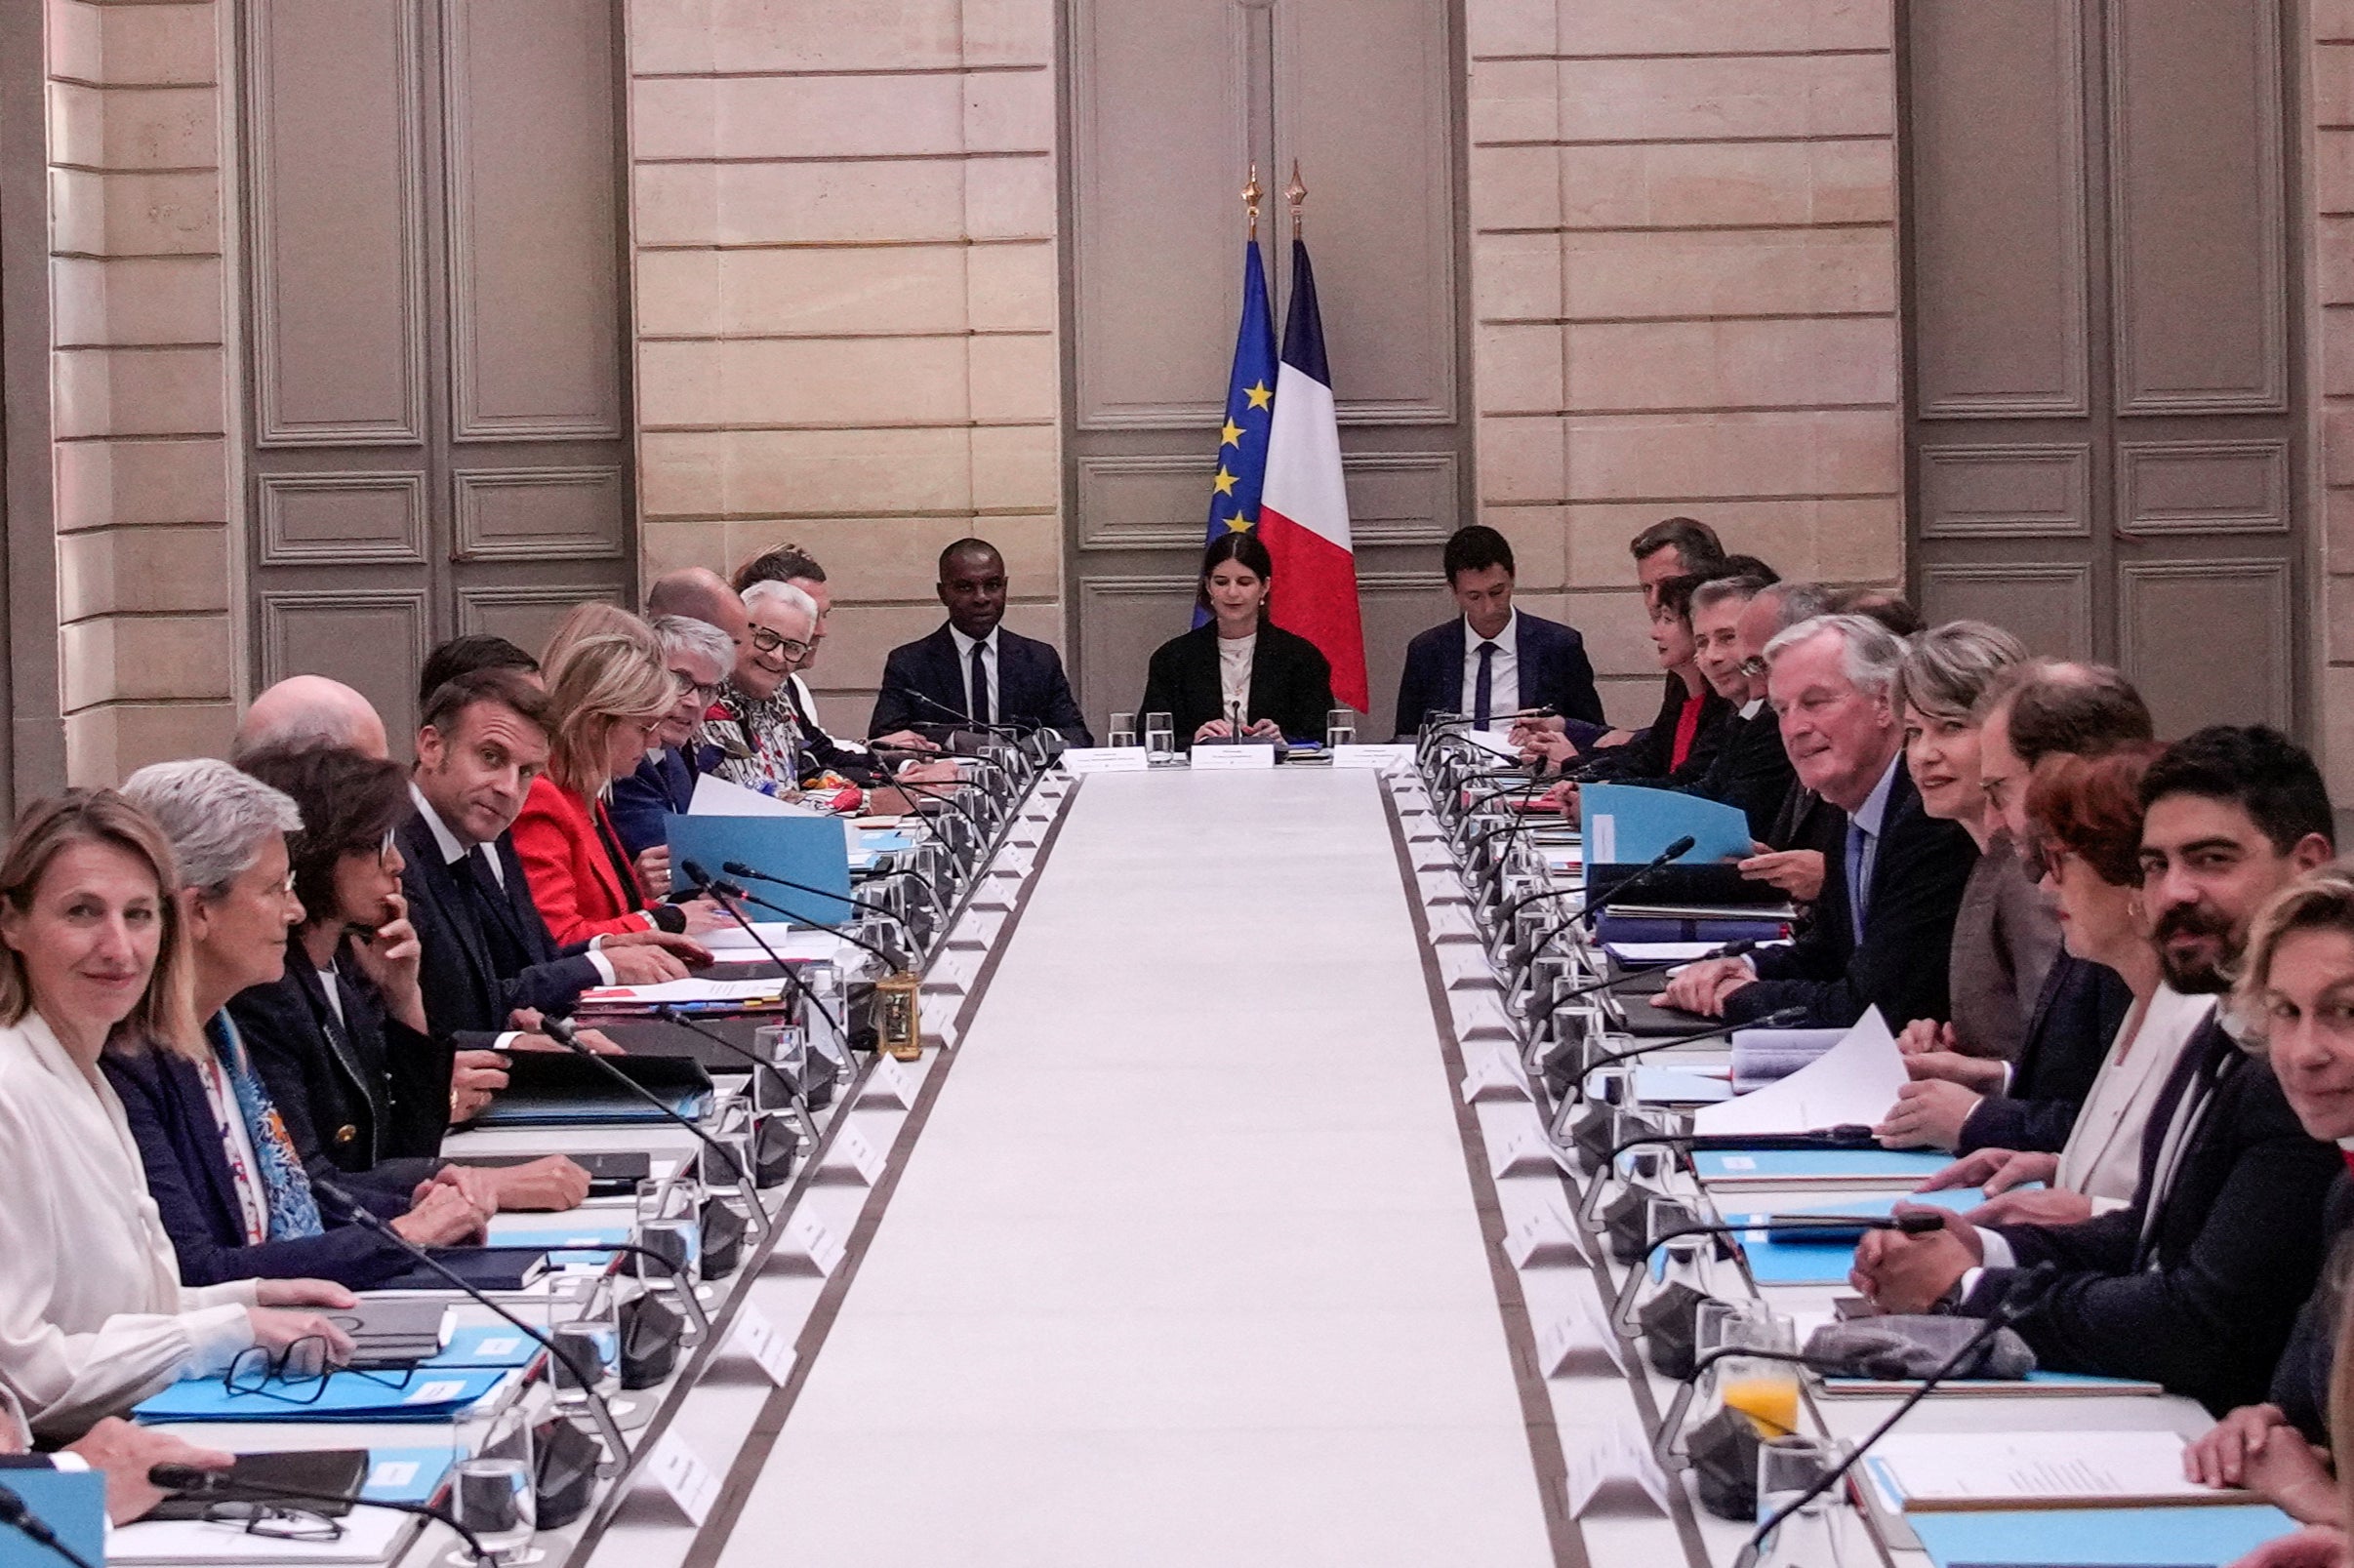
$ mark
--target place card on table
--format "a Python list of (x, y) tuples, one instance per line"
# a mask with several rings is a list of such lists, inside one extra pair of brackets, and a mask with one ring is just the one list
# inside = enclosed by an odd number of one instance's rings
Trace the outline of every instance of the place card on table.
[(1567, 1152), (1555, 1146), (1545, 1135), (1541, 1126), (1531, 1118), (1525, 1124), (1518, 1126), (1498, 1143), (1491, 1144), (1491, 1174), (1498, 1179), (1528, 1176), (1571, 1174)]
[(1571, 1364), (1582, 1358), (1605, 1359), (1623, 1375), (1628, 1369), (1625, 1345), (1603, 1307), (1590, 1290), (1573, 1290), (1567, 1311), (1537, 1328), (1535, 1337), (1540, 1375), (1549, 1378), (1566, 1375)]
[(731, 1347), (750, 1355), (776, 1387), (783, 1387), (789, 1380), (797, 1358), (791, 1342), (754, 1303), (746, 1301), (739, 1309), (731, 1340)]
[(1142, 746), (1067, 748), (1059, 754), (1059, 762), (1074, 775), (1124, 772), (1146, 772), (1149, 767), (1148, 753)]
[(1617, 1482), (1638, 1489), (1664, 1515), (1670, 1512), (1668, 1479), (1647, 1438), (1633, 1425), (1621, 1421), (1594, 1436), (1587, 1447), (1566, 1465), (1566, 1494), (1571, 1517), (1581, 1517), (1604, 1489)]
[[(913, 1106), (917, 1085), (915, 1077), (901, 1061), (886, 1055), (877, 1054), (874, 1064), (858, 1091), (857, 1104), (863, 1107), (906, 1110)], [(855, 1128), (845, 1127), (845, 1135)]]
[(1541, 1204), (1524, 1215), (1521, 1221), (1508, 1229), (1505, 1239), (1506, 1253), (1517, 1268), (1563, 1266), (1590, 1263), (1581, 1235), (1565, 1215), (1551, 1204)]
[(1528, 1100), (1531, 1096), (1516, 1063), (1507, 1053), (1490, 1049), (1466, 1052), (1466, 1072), (1461, 1084), (1461, 1098), (1465, 1104), (1503, 1100)]
[(1351, 769), (1389, 772), (1411, 769), (1415, 748), (1410, 744), (1343, 744), (1332, 749), (1332, 765), (1337, 769)]
[(816, 1177), (819, 1182), (872, 1186), (886, 1169), (886, 1158), (861, 1132), (856, 1123), (846, 1120), (829, 1146)]
[(1275, 765), (1276, 749), (1273, 744), (1245, 743), (1239, 744), (1197, 744), (1191, 752), (1191, 767), (1196, 770), (1253, 770), (1272, 769)]
[(820, 1275), (830, 1275), (846, 1257), (846, 1246), (813, 1211), (808, 1203), (797, 1205), (786, 1224), (784, 1241), (790, 1249), (785, 1256), (804, 1259), (812, 1265)]
[(647, 1459), (648, 1474), (669, 1494), (693, 1524), (700, 1528), (706, 1522), (722, 1487), (718, 1474), (701, 1460), (674, 1430), (658, 1439)]

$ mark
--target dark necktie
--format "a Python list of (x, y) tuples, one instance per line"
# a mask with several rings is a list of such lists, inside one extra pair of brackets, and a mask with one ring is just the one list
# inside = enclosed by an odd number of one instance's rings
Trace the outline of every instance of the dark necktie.
[(1474, 718), (1475, 727), (1485, 731), (1490, 725), (1492, 705), (1492, 663), (1497, 645), (1491, 640), (1483, 640), (1478, 647), (1479, 661), (1475, 686)]
[(976, 642), (971, 652), (969, 717), (975, 725), (987, 725), (990, 721), (990, 688), (988, 672), (985, 664), (986, 643)]
[(512, 907), (476, 852), (470, 850), (450, 867), (458, 880), (465, 887), (474, 906), (494, 972), (504, 978), (511, 978), (533, 963), (514, 930)]

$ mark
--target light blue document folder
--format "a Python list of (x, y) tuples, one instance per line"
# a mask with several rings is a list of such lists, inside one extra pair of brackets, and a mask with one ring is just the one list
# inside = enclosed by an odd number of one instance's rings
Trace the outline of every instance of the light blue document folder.
[[(1848, 1276), (1856, 1241), (1862, 1233), (1861, 1228), (1813, 1236), (1772, 1235), (1758, 1231), (1736, 1237), (1745, 1255), (1752, 1277), (1760, 1285), (1843, 1284)], [(1725, 1213), (1725, 1223), (1737, 1226), (1759, 1224), (1770, 1218), (1800, 1218), (1828, 1215), (1887, 1218), (1898, 1202), (1964, 1212), (1984, 1202), (1982, 1189), (1948, 1189), (1892, 1196), (1859, 1194), (1851, 1201), (1753, 1213)]]
[(1905, 1517), (1937, 1568), (1965, 1568), (1968, 1565), (2005, 1565), (2009, 1568), (2217, 1568), (2240, 1558), (2266, 1541), (2293, 1532), (2298, 1526), (2285, 1512), (2267, 1506), (2197, 1506), (2138, 1508), (1908, 1512)]
[[(104, 1476), (99, 1472), (12, 1467), (0, 1470), (0, 1484), (17, 1493), (30, 1512), (50, 1527), (61, 1541), (92, 1564), (103, 1562), (105, 1554)], [(0, 1568), (63, 1568), (63, 1559), (46, 1546), (37, 1545), (17, 1531), (0, 1525)]]
[(333, 1372), (319, 1399), (308, 1400), (308, 1389), (290, 1391), (273, 1379), (266, 1392), (230, 1393), (221, 1378), (188, 1379), (173, 1385), (140, 1404), (133, 1414), (149, 1423), (189, 1422), (456, 1422), (498, 1388), (509, 1373), (502, 1370), (417, 1371), (404, 1379), (396, 1373)]
[[(684, 886), (683, 864), (691, 859), (710, 877), (744, 883), (751, 894), (798, 920), (821, 925), (836, 924), (857, 916), (850, 903), (850, 862), (843, 821), (830, 817), (670, 815), (666, 816), (666, 831), (675, 881)], [(732, 861), (788, 881), (825, 890), (828, 898), (730, 874), (723, 868)], [(754, 920), (775, 919), (775, 913), (755, 905), (748, 912)]]
[(1580, 790), (1580, 812), (1584, 824), (1583, 864), (1638, 864), (1655, 859), (1680, 837), (1691, 835), (1696, 843), (1673, 864), (1692, 865), (1749, 858), (1754, 848), (1746, 815), (1736, 808), (1692, 794), (1630, 785), (1593, 784)]
[(1867, 1181), (1914, 1186), (1952, 1162), (1944, 1152), (1878, 1149), (1807, 1148), (1804, 1149), (1702, 1150), (1693, 1152), (1694, 1167), (1703, 1182), (1745, 1182)]
[(370, 1469), (361, 1489), (361, 1496), (373, 1502), (425, 1504), (430, 1500), (446, 1475), (462, 1456), (450, 1448), (370, 1448)]

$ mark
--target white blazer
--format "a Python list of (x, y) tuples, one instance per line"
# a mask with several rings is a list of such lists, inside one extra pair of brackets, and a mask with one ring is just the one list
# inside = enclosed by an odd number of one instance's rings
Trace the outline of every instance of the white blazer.
[(0, 1378), (17, 1396), (34, 1434), (67, 1439), (185, 1375), (222, 1372), (254, 1340), (246, 1307), (257, 1301), (255, 1281), (196, 1289), (184, 1288), (119, 1099), (101, 1074), (84, 1071), (36, 1013), (0, 1031)]

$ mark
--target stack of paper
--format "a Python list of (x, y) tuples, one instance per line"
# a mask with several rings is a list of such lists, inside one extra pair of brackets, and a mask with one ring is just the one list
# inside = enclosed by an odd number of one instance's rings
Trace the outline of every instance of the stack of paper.
[(1866, 1455), (1861, 1466), (1880, 1502), (1889, 1510), (1910, 1512), (2236, 1505), (2252, 1501), (2245, 1491), (2213, 1489), (2184, 1477), (2184, 1436), (2170, 1430), (1894, 1433)]
[(1893, 1036), (1875, 1006), (1832, 1047), (1804, 1068), (1768, 1086), (1726, 1103), (1703, 1107), (1695, 1116), (1695, 1132), (1707, 1136), (1746, 1134), (1790, 1135), (1847, 1125), (1877, 1125), (1909, 1078)]

